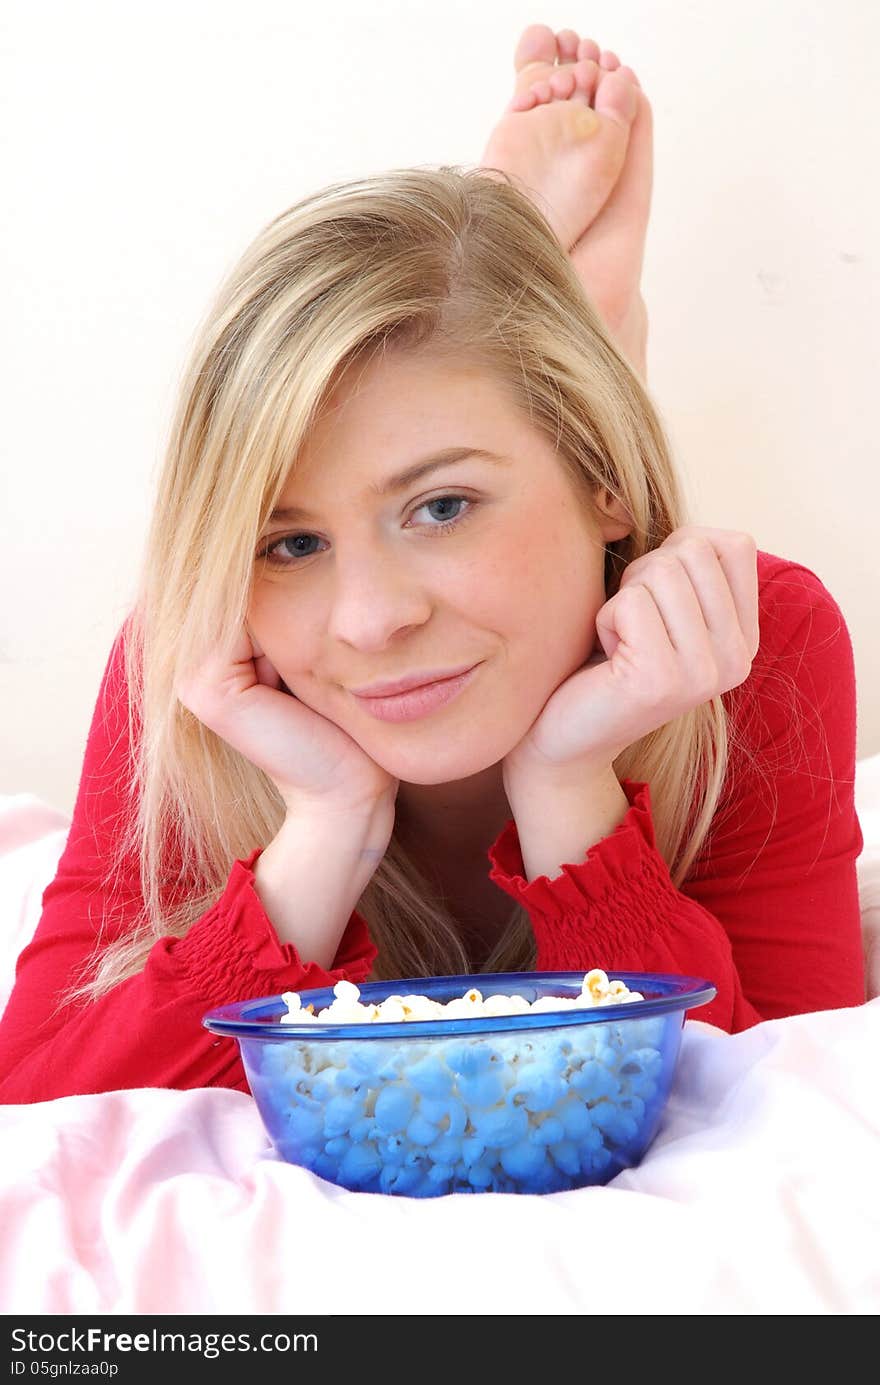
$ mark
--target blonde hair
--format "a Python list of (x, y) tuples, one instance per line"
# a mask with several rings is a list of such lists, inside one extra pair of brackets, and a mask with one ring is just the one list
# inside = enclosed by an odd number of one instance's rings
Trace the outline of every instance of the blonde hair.
[[(128, 803), (107, 877), (109, 899), (126, 862), (138, 865), (143, 909), (123, 935), (102, 947), (101, 935), (86, 967), (95, 974), (65, 997), (98, 997), (141, 970), (157, 938), (183, 935), (224, 891), (232, 863), (271, 841), (282, 825), (285, 805), (268, 777), (187, 711), (173, 694), (179, 674), (219, 642), (231, 642), (248, 613), (258, 539), (325, 399), (355, 362), (388, 347), (446, 353), (504, 381), (527, 417), (551, 440), (586, 505), (603, 486), (630, 512), (633, 532), (606, 548), (606, 595), (613, 596), (627, 563), (656, 547), (688, 518), (660, 420), (637, 375), (612, 341), (542, 213), (508, 177), (448, 166), (399, 170), (327, 187), (285, 211), (263, 229), (225, 281), (199, 332), (181, 386), (145, 548), (136, 600), (123, 628), (131, 759), (123, 789)], [(457, 926), (394, 836), (357, 906), (379, 950), (373, 977), (388, 978), (534, 968), (534, 942), (527, 912), (512, 905), (509, 925), (481, 967), (473, 968)], [(657, 847), (680, 886), (710, 832), (728, 766), (728, 714), (719, 696), (630, 745), (613, 764), (618, 777), (649, 781)]]

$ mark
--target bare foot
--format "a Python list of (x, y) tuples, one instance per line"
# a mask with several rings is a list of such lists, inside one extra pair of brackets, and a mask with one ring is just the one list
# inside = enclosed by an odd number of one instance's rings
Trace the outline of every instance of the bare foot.
[(620, 64), (616, 55), (566, 29), (556, 34), (545, 25), (531, 25), (523, 33), (515, 51), (516, 91), (511, 103), (491, 135), (480, 165), (513, 175), (546, 216), (570, 258), (587, 293), (625, 353), (644, 377), (648, 315), (639, 288), (651, 197), (653, 140), (651, 109), (633, 70)]

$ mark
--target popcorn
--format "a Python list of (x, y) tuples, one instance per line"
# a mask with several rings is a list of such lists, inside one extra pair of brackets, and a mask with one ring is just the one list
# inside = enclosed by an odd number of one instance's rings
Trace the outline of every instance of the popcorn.
[(491, 1016), (521, 1014), (540, 1006), (542, 1002), (536, 1001), (532, 1006), (524, 997), (516, 996), (507, 996), (496, 994), (487, 998), (483, 1001), (482, 1012), (483, 1016)]
[(644, 995), (628, 989), (621, 980), (610, 981), (605, 971), (594, 969), (585, 975), (579, 997), (541, 997), (530, 1003), (521, 996), (494, 995), (484, 999), (480, 991), (473, 987), (461, 997), (442, 1003), (422, 995), (391, 995), (379, 1004), (361, 1004), (359, 987), (342, 979), (333, 986), (334, 1001), (315, 1015), (312, 1006), (303, 1007), (298, 992), (287, 992), (282, 995), (288, 1013), (280, 1017), (279, 1023), (321, 1022), (334, 1024), (379, 1022), (395, 1023), (468, 1017), (489, 1017), (580, 1008), (642, 1000)]
[(401, 1027), (418, 1021), (565, 1012), (642, 1000), (644, 996), (595, 967), (568, 996), (542, 996), (531, 1003), (522, 996), (484, 995), (475, 987), (444, 1004), (423, 995), (394, 993), (377, 1003), (363, 1003), (359, 987), (345, 980), (335, 983), (332, 1002), (318, 1012), (294, 991), (283, 994), (287, 1012), (279, 1021), (290, 1025), (389, 1023), (402, 1031), (372, 1044), (359, 1037), (290, 1035), (290, 1043), (267, 1045), (255, 1075), (255, 1092), (283, 1094), (279, 1125), (272, 1135), (285, 1157), (348, 1189), (423, 1197), (455, 1191), (550, 1192), (578, 1186), (632, 1163), (643, 1129), (655, 1122), (661, 1100), (663, 1017), (633, 1018), (623, 1024), (617, 1015), (589, 1024), (567, 1024), (561, 1014), (556, 1028), (528, 1032), (518, 1029), (468, 1034), (466, 1024), (453, 1034), (431, 1037)]
[(360, 993), (357, 986), (345, 980), (340, 980), (334, 987), (334, 994), (340, 1001), (349, 1002), (353, 1004), (358, 1003)]
[(599, 969), (594, 969), (585, 975), (582, 985), (582, 991), (595, 995), (607, 992), (609, 981), (607, 974), (603, 971)]

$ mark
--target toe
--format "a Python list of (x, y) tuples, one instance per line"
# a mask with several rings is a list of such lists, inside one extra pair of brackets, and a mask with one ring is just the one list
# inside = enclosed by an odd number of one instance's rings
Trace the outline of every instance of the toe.
[(557, 54), (556, 37), (552, 29), (545, 25), (535, 24), (527, 27), (521, 35), (514, 54), (514, 66), (518, 74), (524, 68), (533, 64), (555, 65)]
[(616, 54), (609, 50), (604, 50), (601, 54), (599, 60), (600, 66), (610, 71), (614, 70), (620, 66), (620, 61)]
[(564, 29), (556, 33), (557, 50), (560, 62), (573, 63), (578, 59), (579, 36), (573, 29)]
[(588, 102), (592, 102), (601, 76), (605, 75), (593, 59), (579, 59), (573, 69), (578, 90)]
[(509, 112), (519, 112), (529, 110), (540, 104), (533, 89), (529, 88), (525, 88), (514, 95), (506, 109)]
[(594, 40), (586, 38), (580, 41), (577, 54), (578, 59), (590, 59), (598, 63), (600, 55), (600, 49), (598, 44)]
[(558, 99), (569, 99), (575, 90), (576, 80), (573, 68), (568, 67), (557, 70), (548, 80), (554, 97)]
[(604, 72), (596, 92), (594, 107), (597, 113), (608, 116), (620, 123), (630, 126), (636, 115), (639, 102), (639, 88), (618, 70)]

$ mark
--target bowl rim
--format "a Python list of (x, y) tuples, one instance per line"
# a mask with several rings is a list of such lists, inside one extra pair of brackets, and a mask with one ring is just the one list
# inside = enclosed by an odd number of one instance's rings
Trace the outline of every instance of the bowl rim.
[[(366, 1038), (410, 1039), (415, 1043), (423, 1038), (536, 1030), (649, 1017), (693, 1009), (712, 1001), (718, 992), (712, 981), (678, 974), (615, 971), (606, 973), (610, 981), (622, 980), (630, 990), (652, 990), (661, 992), (641, 1001), (513, 1015), (460, 1017), (447, 1019), (354, 1023), (274, 1023), (262, 1016), (288, 1013), (282, 994), (246, 999), (213, 1008), (204, 1014), (200, 1023), (210, 1032), (238, 1039), (283, 1041), (307, 1039), (319, 1042)], [(359, 987), (361, 1002), (391, 994), (431, 994), (432, 990), (441, 991), (453, 983), (460, 995), (475, 986), (484, 996), (509, 993), (513, 984), (519, 994), (530, 987), (560, 987), (579, 994), (585, 973), (581, 971), (513, 972), (397, 979), (362, 983)], [(300, 991), (303, 1004), (313, 1003), (316, 1010), (327, 1007), (335, 997), (332, 986)]]

